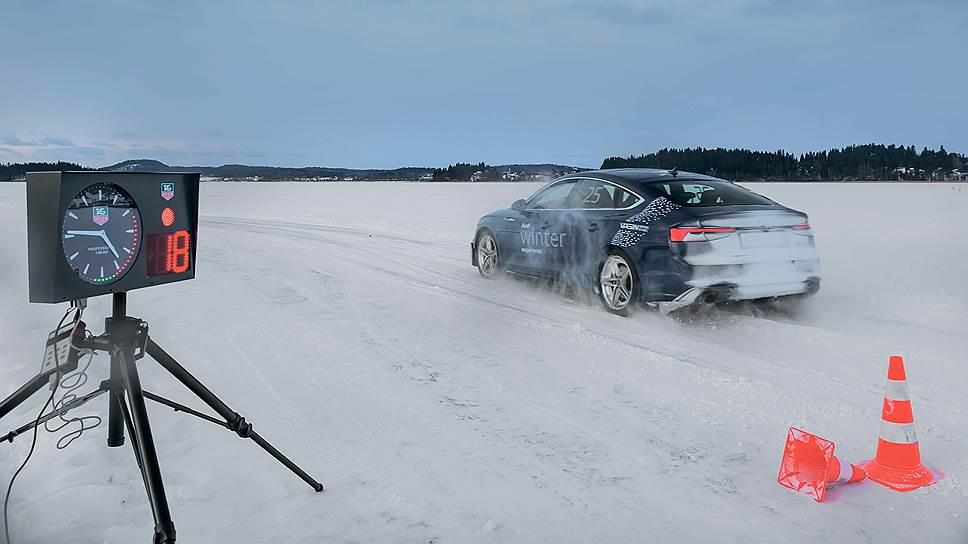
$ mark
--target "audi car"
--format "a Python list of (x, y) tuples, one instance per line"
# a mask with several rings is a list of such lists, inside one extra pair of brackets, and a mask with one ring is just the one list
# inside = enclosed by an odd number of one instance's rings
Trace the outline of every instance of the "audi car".
[(471, 247), (471, 262), (487, 280), (503, 273), (542, 278), (593, 289), (609, 312), (624, 315), (642, 301), (667, 313), (689, 307), (722, 302), (808, 296), (818, 291), (821, 279), (820, 261), (807, 214), (782, 205), (727, 180), (683, 171), (650, 169), (611, 169), (576, 173), (552, 181), (530, 196), (480, 218)]

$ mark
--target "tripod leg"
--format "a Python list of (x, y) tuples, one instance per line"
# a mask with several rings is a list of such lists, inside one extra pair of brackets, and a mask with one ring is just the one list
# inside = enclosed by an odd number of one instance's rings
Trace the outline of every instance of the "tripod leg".
[(7, 434), (0, 438), (0, 442), (7, 441), (11, 442), (18, 436), (32, 429), (37, 426), (45, 424), (49, 420), (64, 414), (105, 393), (106, 389), (97, 389), (88, 394), (62, 406), (61, 410), (48, 412), (45, 416), (30, 422)]
[(149, 337), (144, 351), (217, 413), (226, 420), (230, 429), (236, 432), (241, 438), (250, 438), (257, 444), (305, 482), (318, 492), (323, 491), (323, 486), (255, 432), (242, 416), (236, 413)]
[[(108, 412), (108, 432), (107, 445), (110, 447), (118, 447), (123, 445), (125, 441), (124, 427), (124, 423), (120, 408), (121, 405), (117, 402), (110, 402)], [(116, 384), (123, 381), (120, 358), (112, 353), (110, 365), (110, 382)], [(123, 392), (123, 388), (116, 388), (112, 385), (111, 396), (118, 399)]]
[[(124, 431), (124, 424), (120, 410), (121, 405), (115, 402), (110, 402), (108, 412), (108, 431), (107, 446), (112, 447), (119, 447), (123, 445), (125, 440)], [(115, 322), (125, 319), (126, 309), (126, 293), (122, 292), (113, 294), (112, 301), (112, 319), (105, 319), (105, 332), (110, 333)], [(112, 352), (110, 356), (110, 380), (112, 384), (120, 384), (122, 380), (121, 357)], [(112, 388), (112, 397), (116, 397), (119, 393), (123, 392), (123, 388), (115, 385)]]
[(42, 374), (36, 376), (26, 383), (0, 403), (0, 418), (9, 413), (35, 393), (49, 383), (49, 374)]
[(137, 456), (141, 462), (143, 475), (155, 522), (154, 544), (171, 544), (175, 542), (175, 529), (172, 521), (151, 431), (139, 376), (132, 354), (119, 351), (122, 359), (121, 368), (125, 385), (133, 430), (132, 441), (138, 452)]
[(123, 390), (112, 394), (121, 414), (123, 418), (123, 422), (131, 439), (132, 447), (137, 464), (142, 477), (143, 483), (145, 486), (146, 493), (150, 493), (147, 486), (148, 479), (145, 473), (137, 440), (137, 436), (134, 430), (131, 415), (126, 403)]
[[(142, 474), (143, 480), (147, 483), (147, 479), (144, 474), (144, 466), (141, 457), (139, 447), (137, 443), (130, 412), (125, 401), (123, 390), (113, 394), (114, 402), (116, 402), (129, 436), (132, 438), (132, 447), (139, 470)], [(146, 487), (146, 492), (148, 491)]]

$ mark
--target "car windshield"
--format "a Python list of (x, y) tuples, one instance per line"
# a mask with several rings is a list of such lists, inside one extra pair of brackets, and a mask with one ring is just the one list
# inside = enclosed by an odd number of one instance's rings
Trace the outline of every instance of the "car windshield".
[(769, 199), (732, 183), (719, 181), (681, 180), (649, 184), (657, 196), (663, 196), (680, 205), (689, 207), (774, 204)]

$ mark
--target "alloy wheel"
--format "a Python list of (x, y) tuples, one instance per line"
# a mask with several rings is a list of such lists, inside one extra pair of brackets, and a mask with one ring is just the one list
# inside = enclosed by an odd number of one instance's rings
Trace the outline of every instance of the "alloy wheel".
[(477, 246), (478, 267), (482, 276), (487, 277), (492, 276), (497, 270), (497, 262), (498, 254), (497, 245), (492, 235), (485, 233), (479, 238)]
[(600, 285), (603, 301), (611, 310), (620, 312), (626, 309), (632, 300), (633, 284), (632, 271), (630, 266), (621, 255), (610, 255), (603, 265), (600, 276)]

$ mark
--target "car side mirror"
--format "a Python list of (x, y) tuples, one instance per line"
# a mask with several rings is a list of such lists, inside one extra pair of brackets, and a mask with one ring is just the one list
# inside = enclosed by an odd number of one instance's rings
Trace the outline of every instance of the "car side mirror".
[(511, 209), (517, 211), (524, 211), (527, 205), (527, 201), (523, 199), (519, 199), (511, 205)]

